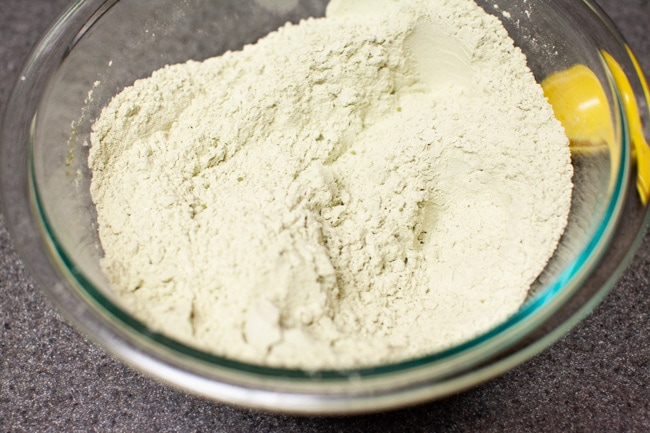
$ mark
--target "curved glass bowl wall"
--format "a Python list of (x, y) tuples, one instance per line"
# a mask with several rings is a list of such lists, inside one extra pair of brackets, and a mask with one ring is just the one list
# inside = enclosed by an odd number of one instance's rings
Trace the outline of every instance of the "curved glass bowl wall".
[(73, 323), (116, 356), (165, 381), (206, 396), (243, 405), (298, 412), (323, 413), (346, 413), (385, 409), (448, 395), (493, 377), (520, 363), (559, 337), (603, 297), (631, 255), (646, 225), (647, 209), (641, 205), (635, 190), (635, 167), (617, 87), (602, 55), (602, 49), (614, 56), (628, 74), (639, 100), (645, 125), (649, 125), (647, 103), (623, 41), (604, 14), (589, 1), (560, 0), (518, 1), (478, 1), (487, 11), (499, 17), (527, 58), (538, 81), (580, 62), (593, 70), (607, 93), (615, 139), (599, 152), (573, 155), (575, 189), (569, 225), (555, 255), (535, 285), (527, 302), (513, 318), (490, 332), (453, 349), (401, 363), (360, 370), (308, 372), (257, 367), (209, 355), (150, 331), (146, 326), (128, 315), (114, 298), (98, 265), (102, 252), (98, 239), (94, 209), (89, 192), (90, 173), (86, 165), (90, 127), (102, 108), (120, 89), (168, 64), (211, 57), (253, 42), (287, 21), (323, 15), (326, 1), (303, 1), (287, 15), (270, 14), (253, 1), (169, 0), (90, 1), (75, 3), (54, 26), (35, 51), (10, 101), (2, 134), (2, 188), (5, 212), (16, 246), (47, 293)]

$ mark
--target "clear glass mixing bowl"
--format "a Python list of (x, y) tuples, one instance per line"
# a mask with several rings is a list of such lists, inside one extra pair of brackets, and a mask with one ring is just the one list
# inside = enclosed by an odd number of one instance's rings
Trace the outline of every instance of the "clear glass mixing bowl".
[(124, 87), (164, 65), (194, 59), (199, 60), (243, 47), (288, 21), (323, 15), (326, 0), (301, 0), (288, 12), (279, 15), (261, 7), (262, 1), (236, 0), (91, 0), (73, 2), (40, 42), (23, 71), (6, 110), (1, 139), (1, 183), (5, 216), (17, 249), (43, 289), (71, 323), (118, 358), (159, 379), (203, 396), (246, 406), (302, 413), (352, 413), (393, 408), (449, 395), (496, 376), (534, 355), (566, 332), (602, 299), (631, 257), (646, 226), (648, 213), (636, 190), (637, 162), (629, 138), (629, 118), (621, 102), (621, 92), (603, 55), (605, 50), (620, 64), (631, 83), (648, 138), (648, 102), (630, 52), (609, 18), (590, 0), (479, 1), (486, 11), (499, 17), (527, 58), (538, 80), (576, 64), (585, 64), (596, 74), (607, 95), (613, 138), (601, 152), (573, 153), (575, 191), (569, 224), (557, 252), (517, 315), (478, 338), (448, 350), (404, 362), (357, 370), (308, 372), (254, 366), (210, 355), (158, 334), (127, 314), (113, 298), (98, 263), (102, 252), (98, 241), (95, 213), (88, 190), (90, 174), (86, 166), (89, 129), (102, 106)]

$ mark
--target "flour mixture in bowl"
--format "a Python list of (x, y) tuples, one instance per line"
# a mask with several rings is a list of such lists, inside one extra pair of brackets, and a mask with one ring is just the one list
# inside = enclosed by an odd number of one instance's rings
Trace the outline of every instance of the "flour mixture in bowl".
[(516, 312), (554, 251), (566, 225), (571, 201), (572, 171), (568, 140), (521, 54), (499, 21), (470, 0), (332, 1), (325, 17), (289, 24), (237, 52), (199, 62), (169, 66), (125, 89), (111, 101), (94, 124), (89, 162), (93, 175), (91, 188), (104, 252), (103, 269), (126, 308), (152, 329), (211, 353), (254, 364), (303, 369), (340, 369), (396, 362), (444, 349), (484, 333)]

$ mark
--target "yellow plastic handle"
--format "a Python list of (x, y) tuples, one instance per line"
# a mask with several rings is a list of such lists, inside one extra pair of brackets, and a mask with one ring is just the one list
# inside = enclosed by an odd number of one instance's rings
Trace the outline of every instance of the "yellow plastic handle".
[[(633, 90), (625, 73), (621, 67), (612, 56), (605, 52), (602, 53), (611, 70), (618, 87), (620, 91), (629, 124), (630, 137), (634, 147), (635, 157), (637, 164), (637, 188), (641, 197), (643, 204), (647, 206), (650, 196), (650, 146), (645, 138), (638, 105)], [(630, 48), (626, 45), (629, 57), (631, 59), (645, 95), (646, 101), (650, 102), (650, 93), (645, 76), (636, 58)]]
[[(558, 120), (562, 123), (569, 138), (574, 152), (583, 153), (606, 150), (607, 146), (614, 144), (614, 133), (610, 118), (610, 107), (602, 85), (593, 71), (584, 65), (578, 64), (566, 70), (553, 74), (542, 82), (542, 86)], [(643, 205), (647, 205), (650, 198), (650, 148), (645, 138), (638, 105), (634, 92), (627, 76), (618, 62), (607, 51), (602, 51), (602, 55), (610, 70), (618, 88), (625, 112), (631, 141), (633, 145), (633, 159), (637, 164), (637, 188)], [(627, 47), (628, 52), (641, 82), (647, 100), (650, 101), (650, 94), (647, 83), (639, 65), (631, 50)], [(612, 148), (612, 158), (617, 160), (619, 152)]]

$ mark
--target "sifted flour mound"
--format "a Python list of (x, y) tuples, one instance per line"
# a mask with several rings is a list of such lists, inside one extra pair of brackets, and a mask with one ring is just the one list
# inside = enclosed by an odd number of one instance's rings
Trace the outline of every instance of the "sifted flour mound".
[(100, 237), (105, 254), (102, 267), (127, 309), (155, 330), (212, 353), (257, 364), (310, 369), (355, 367), (393, 362), (443, 349), (482, 333), (515, 313), (556, 247), (565, 226), (570, 205), (572, 169), (568, 141), (519, 50), (515, 48), (502, 25), (470, 0), (332, 1), (327, 18), (286, 25), (245, 49), (204, 61), (166, 67), (115, 96), (96, 121), (91, 139), (92, 196), (97, 208)]

